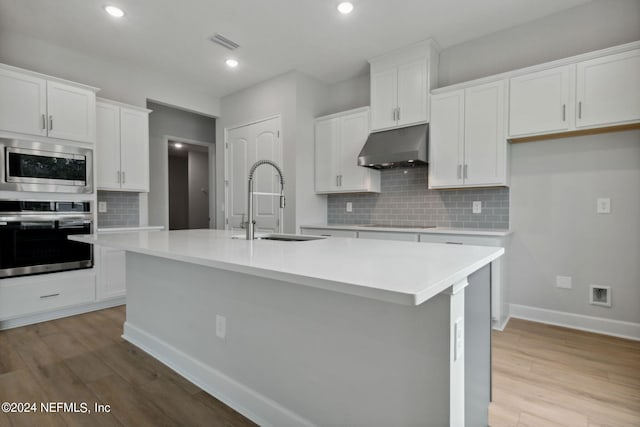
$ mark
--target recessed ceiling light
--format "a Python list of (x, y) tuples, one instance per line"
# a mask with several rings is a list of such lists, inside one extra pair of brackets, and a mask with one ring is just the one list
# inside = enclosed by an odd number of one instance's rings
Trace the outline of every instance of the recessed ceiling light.
[(233, 59), (227, 59), (225, 62), (228, 67), (231, 68), (236, 68), (239, 64), (237, 60)]
[(183, 144), (181, 143), (174, 143), (174, 147), (179, 149), (183, 147)]
[(341, 2), (337, 7), (338, 11), (343, 14), (348, 14), (352, 12), (354, 8), (353, 4), (350, 2)]
[(107, 13), (114, 17), (119, 18), (123, 17), (125, 13), (124, 12), (123, 10), (115, 6), (105, 6), (104, 8)]

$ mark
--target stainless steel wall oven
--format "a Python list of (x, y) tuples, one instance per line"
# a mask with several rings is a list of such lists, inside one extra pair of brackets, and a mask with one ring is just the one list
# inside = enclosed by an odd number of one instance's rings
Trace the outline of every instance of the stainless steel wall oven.
[(91, 149), (25, 140), (0, 138), (0, 190), (13, 191), (57, 192), (70, 193), (93, 193), (93, 154)]
[(93, 251), (91, 245), (68, 240), (67, 236), (74, 234), (89, 234), (93, 232), (93, 221), (90, 201), (77, 202), (73, 201), (30, 201), (0, 200), (0, 278), (1, 278), (93, 267)]

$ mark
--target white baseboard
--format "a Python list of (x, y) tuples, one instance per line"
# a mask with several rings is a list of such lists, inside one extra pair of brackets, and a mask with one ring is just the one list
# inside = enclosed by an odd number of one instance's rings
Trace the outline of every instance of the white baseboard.
[(125, 321), (123, 338), (149, 354), (219, 400), (259, 425), (264, 427), (275, 426), (294, 426), (313, 427), (312, 423), (254, 390), (240, 383), (221, 372), (193, 358), (174, 347)]
[(609, 335), (633, 340), (640, 341), (640, 323), (627, 322), (610, 319), (564, 312), (514, 304), (510, 304), (510, 317), (523, 319), (591, 332)]
[(28, 325), (57, 319), (85, 313), (117, 306), (124, 305), (126, 301), (125, 296), (121, 297), (93, 303), (80, 305), (59, 309), (53, 311), (40, 313), (18, 317), (11, 319), (0, 321), (0, 330), (4, 330)]
[(502, 320), (501, 322), (497, 320), (492, 321), (492, 329), (495, 330), (502, 332), (508, 323), (510, 318), (510, 316), (508, 316), (503, 319)]

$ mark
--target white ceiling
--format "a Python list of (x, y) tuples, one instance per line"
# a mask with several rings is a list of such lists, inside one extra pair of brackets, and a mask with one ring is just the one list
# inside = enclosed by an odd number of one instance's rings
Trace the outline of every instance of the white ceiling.
[[(444, 48), (527, 22), (585, 3), (590, 0), (353, 0), (355, 11), (345, 17), (336, 11), (337, 0), (23, 0), (0, 0), (0, 28), (52, 42), (89, 55), (96, 55), (120, 63), (132, 63), (145, 68), (162, 69), (163, 73), (199, 84), (213, 96), (222, 96), (292, 69), (297, 69), (328, 83), (334, 83), (360, 74), (366, 70), (368, 58), (417, 41), (432, 37)], [(240, 48), (232, 53), (208, 40), (214, 33), (220, 33), (240, 44)], [(119, 21), (109, 16), (101, 8), (106, 4), (117, 5), (125, 10), (126, 16)], [(236, 70), (227, 69), (223, 61), (232, 54), (241, 62)]]

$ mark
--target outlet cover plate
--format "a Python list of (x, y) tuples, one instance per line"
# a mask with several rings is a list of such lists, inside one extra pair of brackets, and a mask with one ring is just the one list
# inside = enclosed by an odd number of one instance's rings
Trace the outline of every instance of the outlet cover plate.
[(346, 212), (352, 212), (353, 209), (352, 202), (346, 202)]
[(473, 201), (472, 206), (472, 211), (474, 214), (478, 214), (482, 212), (482, 202), (480, 201)]
[(98, 212), (101, 213), (106, 213), (107, 211), (107, 202), (105, 201), (99, 201), (98, 204)]
[(556, 287), (558, 288), (567, 289), (571, 289), (572, 287), (572, 277), (568, 276), (556, 276)]
[(609, 198), (598, 198), (597, 201), (597, 213), (600, 214), (610, 214), (611, 212), (611, 199)]

